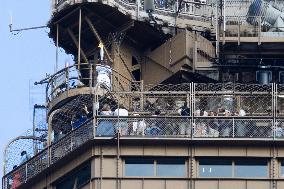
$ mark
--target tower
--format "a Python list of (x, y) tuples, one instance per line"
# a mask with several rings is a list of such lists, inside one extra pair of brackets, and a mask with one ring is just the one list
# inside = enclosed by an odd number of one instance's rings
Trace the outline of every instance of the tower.
[(109, 189), (147, 188), (168, 189), (176, 187), (180, 189), (223, 188), (248, 189), (252, 188), (271, 189), (282, 188), (283, 183), (283, 118), (283, 84), (277, 80), (281, 73), (283, 33), (281, 26), (281, 2), (277, 3), (258, 1), (148, 1), (145, 7), (143, 1), (107, 0), (96, 1), (78, 0), (52, 1), (52, 14), (48, 25), (50, 29), (49, 37), (54, 40), (57, 48), (61, 47), (68, 53), (73, 54), (75, 63), (59, 70), (55, 62), (55, 73), (35, 84), (47, 84), (46, 95), (48, 131), (46, 145), (42, 150), (12, 170), (7, 170), (3, 178), (3, 188), (43, 188), (52, 189), (90, 188)]

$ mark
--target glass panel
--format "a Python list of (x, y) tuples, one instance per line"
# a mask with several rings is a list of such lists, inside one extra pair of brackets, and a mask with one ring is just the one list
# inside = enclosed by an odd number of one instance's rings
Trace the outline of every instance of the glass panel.
[(72, 188), (74, 187), (75, 179), (74, 177), (70, 177), (65, 179), (63, 179), (65, 180), (60, 183), (56, 185), (56, 189), (61, 189)]
[(91, 168), (90, 163), (89, 165), (83, 168), (76, 174), (77, 178), (77, 186), (81, 186), (87, 183), (91, 178)]
[(204, 159), (199, 161), (199, 176), (202, 177), (232, 177), (232, 161), (230, 160), (218, 160), (208, 159)]
[(281, 177), (284, 177), (284, 160), (282, 160), (281, 163)]
[(74, 171), (69, 174), (56, 185), (56, 189), (69, 189), (74, 188), (75, 183), (77, 188), (84, 185), (85, 184), (91, 179), (91, 166), (89, 162), (88, 164), (78, 168)]
[(239, 161), (235, 161), (235, 177), (266, 177), (268, 176), (267, 167), (267, 161), (265, 160), (237, 160)]
[(180, 177), (184, 177), (185, 175), (185, 160), (183, 159), (160, 159), (158, 160), (157, 161), (157, 176), (167, 176)]
[(154, 160), (152, 159), (126, 159), (125, 162), (125, 176), (154, 176)]

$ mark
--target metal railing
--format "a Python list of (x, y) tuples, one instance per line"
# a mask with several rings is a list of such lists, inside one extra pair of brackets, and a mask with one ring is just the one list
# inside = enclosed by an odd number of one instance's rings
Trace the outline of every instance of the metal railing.
[(284, 138), (284, 127), (283, 120), (279, 120), (275, 122), (270, 118), (258, 118), (228, 117), (218, 116), (200, 117), (158, 117), (154, 116), (150, 117), (104, 117), (102, 116), (97, 118), (97, 126), (96, 135), (97, 137), (106, 136), (114, 136), (119, 132), (121, 136), (138, 137), (159, 137), (196, 138), (272, 138), (276, 139), (279, 138)]
[[(67, 67), (62, 69), (56, 73), (42, 81), (35, 84), (39, 84), (47, 81), (46, 94), (46, 102), (50, 102), (64, 92), (68, 93), (71, 89), (75, 89), (85, 87), (94, 87), (98, 83), (102, 84), (107, 89), (113, 91), (119, 91), (128, 90), (131, 85), (131, 80), (124, 76), (120, 74), (116, 71), (105, 65), (97, 64), (95, 69), (94, 64), (84, 63), (80, 63), (80, 70), (78, 70), (78, 65), (76, 64)], [(99, 73), (105, 74), (105, 78), (100, 79)], [(96, 80), (92, 79), (96, 77)], [(105, 79), (107, 76), (108, 80)]]
[(278, 30), (281, 29), (282, 31), (282, 28), (270, 26), (269, 27), (263, 23), (264, 16), (226, 16), (226, 22), (223, 26), (223, 31), (225, 31), (226, 32), (221, 32), (221, 36), (226, 37), (234, 37), (238, 38), (243, 37), (258, 37), (260, 42), (262, 38), (267, 37), (284, 37), (284, 32)]
[[(269, 117), (265, 118), (251, 117), (252, 118), (213, 116), (215, 117), (193, 116), (174, 116), (170, 117), (158, 116), (129, 116), (125, 117), (105, 116), (98, 116), (96, 119), (96, 137), (110, 137), (112, 138), (118, 134), (123, 137), (138, 137), (145, 138), (158, 137), (162, 138), (166, 137), (183, 138), (191, 140), (200, 140), (200, 138), (223, 138), (230, 139), (246, 138), (247, 140), (268, 138), (267, 139), (275, 140), (284, 139), (284, 119), (273, 120)], [(94, 139), (94, 131), (92, 122), (88, 122), (77, 129), (70, 132), (58, 141), (15, 169), (10, 172), (3, 177), (3, 189), (9, 189), (13, 186), (18, 186), (28, 181), (79, 147), (86, 142)]]
[[(73, 151), (87, 141), (92, 140), (96, 137), (113, 137), (120, 132), (121, 137), (156, 138), (181, 138), (193, 140), (200, 140), (208, 138), (212, 140), (227, 138), (233, 140), (243, 139), (246, 140), (284, 140), (284, 85), (272, 83), (268, 85), (250, 84), (222, 83), (191, 83), (175, 85), (142, 85), (138, 81), (124, 91), (115, 91), (100, 95), (96, 98), (92, 98), (89, 94), (81, 94), (61, 107), (61, 111), (54, 115), (51, 122), (53, 128), (71, 128), (75, 121), (73, 115), (82, 112), (85, 105), (96, 104), (98, 113), (94, 114), (96, 122), (94, 130), (92, 122), (84, 122), (81, 126), (76, 129), (70, 129), (66, 135), (23, 164), (12, 170), (3, 177), (3, 188), (7, 189), (17, 184), (26, 182)], [(112, 112), (123, 107), (120, 106), (122, 101), (124, 108), (128, 110), (128, 116), (101, 116), (102, 107), (106, 104)], [(189, 110), (183, 117), (181, 109), (185, 102)]]
[(78, 128), (72, 131), (67, 134), (57, 142), (53, 144), (46, 148), (36, 155), (27, 161), (23, 163), (16, 168), (12, 170), (3, 177), (2, 184), (2, 189), (9, 189), (16, 188), (22, 184), (25, 183), (43, 171), (57, 162), (62, 158), (76, 149), (86, 142), (91, 140), (94, 138), (93, 133), (93, 123), (90, 121)]

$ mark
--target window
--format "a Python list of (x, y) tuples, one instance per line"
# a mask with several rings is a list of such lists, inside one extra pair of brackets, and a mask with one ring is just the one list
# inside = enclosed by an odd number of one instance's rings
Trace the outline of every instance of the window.
[(125, 176), (154, 176), (154, 160), (152, 159), (140, 159), (136, 158), (138, 159), (126, 159), (125, 162)]
[(282, 160), (281, 163), (281, 177), (284, 177), (284, 160)]
[(199, 161), (199, 176), (202, 177), (232, 177), (232, 162), (231, 160), (213, 159), (204, 159)]
[(162, 177), (185, 177), (186, 173), (185, 159), (183, 158), (155, 158), (157, 159), (149, 158), (130, 158), (125, 160), (125, 176), (150, 176), (155, 177), (153, 176)]
[(77, 188), (82, 186), (88, 182), (91, 178), (91, 167), (90, 163), (88, 163), (76, 169), (61, 180), (56, 185), (56, 189), (62, 189), (73, 188)]
[(166, 159), (158, 159), (157, 162), (157, 176), (162, 176), (160, 177), (167, 176), (180, 177), (184, 177), (185, 175), (185, 160), (183, 159), (172, 159), (168, 158)]
[(265, 160), (255, 160), (249, 159), (251, 160), (239, 160), (235, 161), (235, 177), (266, 177), (268, 176), (267, 167), (267, 161)]
[(242, 177), (246, 178), (255, 177), (268, 177), (268, 173), (267, 160), (253, 159), (228, 160), (216, 159), (203, 159), (199, 161), (199, 176), (202, 177)]

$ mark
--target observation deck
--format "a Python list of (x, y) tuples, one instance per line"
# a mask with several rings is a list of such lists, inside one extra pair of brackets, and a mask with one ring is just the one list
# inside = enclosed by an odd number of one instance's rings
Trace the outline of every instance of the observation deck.
[[(174, 28), (182, 29), (187, 28), (203, 32), (207, 32), (208, 36), (213, 42), (217, 41), (221, 43), (256, 43), (259, 45), (263, 43), (284, 43), (283, 25), (276, 20), (282, 13), (279, 7), (283, 6), (283, 2), (273, 3), (269, 5), (265, 2), (260, 0), (250, 0), (246, 1), (240, 0), (229, 0), (220, 2), (213, 0), (201, 1), (193, 0), (191, 1), (168, 1), (166, 4), (161, 1), (154, 1), (154, 10), (152, 14), (157, 24), (161, 26), (163, 33), (170, 34), (174, 34)], [(55, 26), (60, 23), (62, 19), (71, 23), (73, 27), (78, 26), (78, 18), (75, 18), (71, 13), (82, 6), (83, 14), (93, 20), (100, 21), (100, 25), (96, 25), (100, 31), (101, 24), (107, 23), (106, 27), (115, 31), (116, 26), (115, 22), (123, 24), (123, 20), (135, 20), (134, 29), (126, 33), (132, 37), (140, 32), (136, 29), (135, 24), (142, 24), (151, 25), (151, 19), (145, 9), (144, 5), (144, 1), (118, 0), (105, 0), (101, 1), (89, 0), (63, 0), (53, 2), (52, 8), (53, 12), (53, 17), (50, 22), (51, 35), (56, 42), (56, 31)], [(101, 30), (100, 34), (109, 34), (110, 30)], [(93, 10), (100, 9), (100, 11), (91, 12), (90, 7)], [(72, 15), (64, 15), (67, 10)], [(66, 28), (63, 23), (61, 28)], [(63, 48), (67, 47), (62, 42)], [(157, 38), (152, 35), (152, 39)]]
[[(272, 83), (268, 85), (228, 83), (200, 83), (145, 85), (141, 82), (131, 82), (127, 80), (114, 85), (115, 81), (124, 81), (116, 78), (124, 78), (112, 70), (111, 75), (111, 86), (104, 83), (96, 83), (88, 77), (80, 78), (71, 75), (71, 68), (67, 68), (48, 78), (47, 99), (49, 106), (48, 118), (49, 122), (49, 137), (53, 131), (58, 136), (53, 139), (49, 138), (49, 145), (39, 153), (12, 171), (10, 163), (6, 164), (6, 172), (3, 178), (3, 188), (8, 189), (15, 174), (20, 176), (19, 180), (21, 184), (18, 188), (24, 188), (25, 183), (29, 183), (37, 176), (53, 168), (70, 155), (78, 152), (91, 144), (100, 143), (117, 142), (130, 144), (135, 143), (158, 143), (221, 144), (225, 142), (231, 145), (251, 144), (268, 145), (281, 145), (284, 139), (284, 85)], [(128, 115), (114, 115), (117, 110), (127, 110)], [(102, 111), (115, 112), (111, 115), (102, 115)], [(182, 110), (185, 103), (187, 108), (186, 113)], [(104, 110), (106, 103), (109, 110)]]

